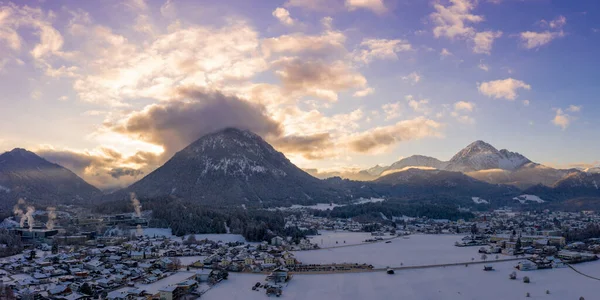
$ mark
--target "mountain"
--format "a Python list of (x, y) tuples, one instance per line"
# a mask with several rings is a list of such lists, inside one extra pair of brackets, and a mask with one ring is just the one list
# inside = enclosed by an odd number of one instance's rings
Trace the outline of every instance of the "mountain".
[(415, 195), (422, 196), (429, 195), (435, 197), (453, 197), (462, 199), (468, 203), (473, 204), (472, 197), (477, 197), (489, 200), (496, 201), (506, 202), (519, 193), (517, 188), (510, 186), (492, 184), (475, 179), (460, 172), (447, 171), (443, 170), (429, 170), (423, 169), (411, 168), (406, 170), (393, 173), (380, 177), (374, 181), (374, 183), (388, 185), (392, 186), (391, 196), (400, 196)]
[(18, 148), (0, 155), (0, 205), (5, 208), (13, 205), (19, 198), (23, 198), (28, 203), (47, 205), (54, 204), (85, 203), (89, 203), (93, 197), (101, 194), (100, 190), (89, 184), (69, 170), (57, 164), (52, 163), (38, 156), (34, 153), (23, 149)]
[(445, 170), (465, 172), (493, 169), (499, 169), (513, 171), (528, 163), (532, 162), (531, 161), (519, 153), (507, 151), (506, 149), (498, 150), (491, 145), (485, 142), (479, 140), (472, 143), (460, 151), (451, 158)]
[(513, 171), (498, 169), (494, 169), (474, 171), (466, 173), (467, 175), (477, 179), (491, 183), (500, 184), (508, 184), (516, 186), (522, 189), (526, 189), (535, 185), (540, 184), (547, 186), (551, 186), (569, 174), (579, 172), (578, 170), (572, 169), (556, 169), (535, 163), (528, 163)]
[(349, 195), (310, 175), (293, 164), (283, 155), (257, 135), (248, 131), (232, 128), (228, 128), (202, 137), (177, 153), (163, 165), (126, 189), (115, 193), (112, 197), (125, 198), (131, 192), (135, 192), (140, 197), (153, 197), (170, 195), (207, 204), (236, 204), (257, 205), (261, 203), (282, 205), (287, 204), (305, 204), (321, 202), (339, 201), (346, 199)]
[(572, 172), (551, 186), (538, 185), (530, 187), (522, 193), (536, 195), (543, 199), (547, 199), (555, 201), (567, 201), (564, 203), (569, 203), (569, 201), (574, 201), (576, 202), (582, 199), (595, 199), (600, 204), (600, 174), (596, 173)]

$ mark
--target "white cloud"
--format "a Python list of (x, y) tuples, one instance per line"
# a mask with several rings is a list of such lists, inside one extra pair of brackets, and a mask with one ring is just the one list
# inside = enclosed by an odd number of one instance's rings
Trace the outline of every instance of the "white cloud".
[(397, 60), (398, 58), (397, 53), (401, 52), (412, 51), (412, 45), (408, 41), (399, 39), (390, 40), (386, 39), (364, 39), (359, 46), (364, 49), (356, 49), (353, 54), (356, 61), (360, 61), (367, 64), (376, 59), (385, 60)]
[(344, 45), (346, 37), (343, 33), (331, 30), (328, 30), (319, 35), (307, 35), (300, 33), (286, 35), (265, 39), (262, 42), (262, 48), (264, 53), (268, 56), (272, 54), (292, 54), (307, 53), (312, 55), (325, 56), (335, 54), (344, 54), (346, 51)]
[(565, 17), (561, 15), (562, 16), (559, 16), (553, 20), (550, 21), (542, 20), (541, 23), (546, 26), (552, 29), (559, 29), (563, 27), (567, 22)]
[(450, 39), (459, 38), (471, 38), (475, 33), (475, 29), (468, 24), (481, 22), (485, 19), (481, 16), (472, 14), (471, 11), (476, 7), (476, 1), (470, 0), (450, 0), (451, 5), (445, 6), (438, 2), (434, 4), (435, 12), (429, 16), (435, 25), (433, 33), (436, 38), (442, 37), (446, 37)]
[(444, 48), (443, 48), (440, 53), (441, 56), (444, 57), (450, 56), (453, 55), (448, 49)]
[(367, 79), (342, 60), (331, 62), (327, 62), (319, 60), (306, 60), (298, 58), (284, 58), (274, 63), (276, 73), (283, 83), (284, 90), (290, 93), (298, 93), (301, 95), (308, 95), (331, 101), (337, 101), (338, 97), (338, 92), (353, 89), (363, 89), (367, 88)]
[(386, 12), (387, 12), (387, 8), (385, 6), (383, 2), (383, 0), (346, 0), (345, 3), (346, 7), (351, 11), (361, 8), (370, 10), (378, 14), (382, 14)]
[(475, 106), (474, 102), (459, 101), (455, 103), (454, 102), (454, 107), (455, 111), (463, 111), (472, 112)]
[(553, 40), (560, 37), (564, 36), (564, 31), (554, 32), (547, 31), (543, 32), (536, 32), (528, 31), (520, 33), (520, 37), (523, 46), (527, 49), (531, 49), (538, 48), (549, 43)]
[(570, 105), (567, 109), (567, 111), (572, 112), (580, 112), (582, 107), (581, 105), (579, 106), (574, 105)]
[(61, 96), (60, 98), (59, 96), (59, 101), (68, 101), (69, 98), (66, 96)]
[(525, 106), (529, 106), (530, 105), (530, 101), (528, 100), (523, 100), (523, 105)]
[(474, 45), (473, 52), (476, 53), (486, 54), (490, 54), (494, 40), (502, 36), (502, 31), (486, 31), (484, 32), (480, 32), (476, 33), (473, 39)]
[(390, 147), (398, 143), (403, 141), (419, 139), (427, 137), (441, 137), (442, 135), (440, 131), (444, 125), (424, 117), (418, 117), (413, 119), (401, 121), (393, 125), (373, 128), (367, 131), (350, 136), (348, 140), (349, 147), (352, 151), (360, 153), (378, 153), (386, 150)]
[(408, 106), (414, 110), (416, 112), (425, 114), (425, 115), (429, 114), (430, 110), (429, 105), (428, 107), (429, 100), (427, 99), (416, 100), (412, 95), (408, 95), (404, 98), (408, 101)]
[(422, 78), (417, 72), (413, 72), (406, 76), (403, 76), (402, 79), (409, 82), (413, 85), (414, 85), (420, 82)]
[(176, 16), (176, 8), (174, 2), (174, 0), (166, 0), (165, 2), (160, 8), (161, 15), (166, 18), (175, 18)]
[(567, 114), (561, 109), (556, 109), (556, 114), (553, 120), (552, 121), (553, 124), (560, 127), (564, 130), (570, 125), (571, 121), (571, 116)]
[(503, 80), (498, 80), (486, 82), (481, 83), (478, 88), (479, 92), (489, 97), (502, 98), (510, 100), (514, 100), (517, 96), (517, 89), (523, 89), (530, 90), (531, 86), (522, 81), (511, 78), (508, 78)]
[(400, 102), (396, 102), (394, 103), (388, 103), (383, 105), (382, 108), (384, 112), (386, 117), (385, 120), (389, 120), (397, 118), (401, 115), (401, 111), (402, 107)]
[(478, 68), (487, 72), (488, 70), (489, 72), (489, 68), (488, 65), (484, 64), (485, 63), (480, 63), (478, 66)]
[(285, 25), (290, 26), (294, 25), (295, 21), (295, 20), (290, 17), (290, 14), (288, 10), (284, 8), (278, 7), (272, 13), (272, 15), (278, 19), (281, 23)]
[(355, 97), (364, 97), (373, 93), (374, 93), (374, 89), (369, 87), (365, 89), (356, 91), (353, 95)]

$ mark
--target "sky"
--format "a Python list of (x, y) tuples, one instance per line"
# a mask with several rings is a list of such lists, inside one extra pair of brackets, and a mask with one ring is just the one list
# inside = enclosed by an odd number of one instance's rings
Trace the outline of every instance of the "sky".
[(143, 177), (193, 141), (206, 134), (229, 126), (247, 129), (259, 134), (298, 166), (307, 169), (350, 171), (390, 163), (414, 154), (429, 155), (445, 161), (472, 141), (483, 140), (499, 148), (519, 152), (534, 161), (556, 167), (599, 165), (600, 65), (600, 2), (591, 0), (290, 0), (272, 1), (122, 0), (87, 1), (67, 0), (44, 1), (0, 1), (0, 152), (23, 147), (68, 168), (96, 186), (107, 189), (124, 186)]

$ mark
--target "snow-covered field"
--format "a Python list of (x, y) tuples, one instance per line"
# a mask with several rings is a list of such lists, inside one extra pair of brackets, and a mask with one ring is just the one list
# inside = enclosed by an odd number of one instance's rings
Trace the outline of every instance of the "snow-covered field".
[[(535, 299), (554, 300), (577, 299), (581, 297), (588, 299), (598, 299), (599, 282), (580, 275), (568, 268), (543, 270), (524, 272), (517, 271), (518, 280), (511, 280), (507, 277), (514, 269), (515, 262), (494, 263), (495, 271), (484, 272), (482, 265), (460, 266), (453, 267), (407, 270), (397, 271), (395, 275), (388, 275), (383, 272), (316, 275), (295, 275), (283, 290), (282, 299), (326, 299), (330, 300), (379, 299), (461, 300), (472, 299), (502, 300), (507, 299)], [(242, 274), (231, 273), (228, 280), (219, 284), (202, 296), (203, 299), (212, 300), (228, 299), (237, 300), (267, 299), (264, 290), (252, 291), (251, 286), (264, 280), (264, 275)], [(593, 269), (600, 270), (600, 261), (578, 265)], [(532, 283), (526, 284), (522, 282), (523, 275), (530, 277)], [(526, 293), (530, 293), (531, 298), (526, 298)]]
[(181, 261), (182, 265), (186, 266), (194, 263), (200, 260), (203, 260), (207, 257), (205, 256), (178, 256), (180, 257), (176, 257)]
[[(391, 243), (372, 243), (348, 247), (295, 252), (295, 257), (303, 263), (306, 264), (316, 263), (320, 264), (333, 263), (364, 263), (371, 264), (376, 267), (382, 267), (391, 266), (393, 267), (438, 264), (457, 263), (462, 262), (471, 262), (473, 257), (476, 261), (481, 261), (481, 256), (478, 252), (479, 247), (457, 247), (453, 244), (462, 238), (462, 235), (411, 235), (406, 238), (398, 238), (391, 240)], [(488, 259), (494, 260), (495, 256), (488, 255)]]
[(476, 204), (489, 204), (489, 201), (486, 200), (479, 197), (472, 197), (472, 201)]
[(522, 204), (526, 204), (527, 202), (544, 203), (545, 201), (539, 197), (535, 195), (531, 195), (525, 194), (517, 197), (514, 197), (513, 200), (517, 200), (518, 201)]
[(160, 280), (150, 284), (135, 285), (140, 289), (145, 290), (150, 293), (154, 294), (158, 293), (161, 288), (171, 285), (173, 285), (186, 280), (191, 277), (195, 276), (195, 272), (179, 271), (179, 272)]
[[(335, 208), (336, 207), (342, 207), (347, 205), (345, 204), (323, 203), (319, 203), (317, 204), (308, 206), (298, 205), (293, 205), (290, 207), (282, 207), (267, 209), (271, 211), (282, 210), (292, 210), (309, 209), (322, 210), (322, 211)], [(360, 198), (349, 205), (356, 205), (370, 203), (374, 203), (381, 202), (385, 200), (384, 198)]]
[[(320, 235), (312, 236), (308, 237), (311, 242), (320, 246), (318, 247), (324, 248), (347, 245), (363, 244), (366, 239), (371, 239), (373, 238), (370, 233), (362, 232), (336, 231), (319, 231)], [(389, 238), (392, 236), (386, 236), (383, 238)]]

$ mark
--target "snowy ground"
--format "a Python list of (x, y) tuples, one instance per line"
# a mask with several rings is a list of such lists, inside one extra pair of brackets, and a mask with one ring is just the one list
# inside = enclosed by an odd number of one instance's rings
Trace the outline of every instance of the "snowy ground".
[[(284, 207), (267, 209), (271, 211), (282, 210), (294, 210), (309, 209), (322, 210), (322, 211), (335, 208), (336, 207), (341, 207), (346, 206), (345, 204), (323, 203), (319, 203), (317, 204), (308, 206), (298, 205), (293, 205), (290, 207)], [(349, 205), (355, 205), (369, 203), (374, 203), (381, 202), (385, 200), (384, 198), (360, 198)]]
[(149, 293), (154, 294), (158, 293), (161, 288), (179, 283), (188, 279), (191, 277), (196, 276), (194, 272), (180, 271), (172, 275), (167, 277), (156, 282), (150, 284), (146, 284), (136, 285), (136, 287), (140, 289), (145, 290)]
[[(495, 271), (484, 272), (481, 265), (396, 271), (396, 275), (388, 275), (383, 272), (316, 275), (295, 275), (283, 290), (282, 299), (326, 299), (330, 300), (379, 299), (417, 299), (428, 300), (441, 299), (448, 300), (483, 299), (492, 300), (515, 299), (535, 299), (554, 300), (577, 299), (581, 297), (588, 299), (598, 299), (599, 282), (582, 276), (567, 268), (518, 272), (518, 280), (511, 280), (507, 277), (514, 269), (515, 262), (494, 263)], [(228, 280), (219, 284), (204, 295), (202, 299), (213, 300), (227, 299), (240, 300), (267, 299), (264, 290), (252, 291), (251, 286), (264, 280), (264, 275), (240, 274), (231, 273)], [(600, 270), (600, 261), (578, 265), (591, 269)], [(530, 277), (532, 283), (526, 284), (522, 282), (523, 275)], [(526, 298), (526, 293), (530, 293), (531, 298)], [(546, 294), (547, 289), (551, 294)]]
[(180, 256), (176, 258), (178, 258), (184, 266), (190, 265), (200, 260), (204, 261), (203, 260), (207, 257), (205, 256)]
[[(348, 247), (295, 252), (295, 257), (304, 264), (319, 263), (317, 264), (336, 263), (365, 263), (374, 265), (376, 268), (390, 266), (394, 267), (407, 266), (469, 262), (475, 257), (475, 261), (481, 261), (481, 256), (478, 252), (479, 247), (457, 247), (453, 244), (462, 238), (462, 235), (411, 235), (406, 238), (398, 238), (391, 240), (391, 243), (372, 243)], [(488, 255), (488, 259), (495, 259), (495, 256)]]
[[(310, 236), (309, 239), (311, 242), (319, 245), (319, 247), (324, 248), (347, 245), (363, 244), (366, 239), (372, 239), (373, 237), (370, 233), (362, 232), (336, 231), (318, 231), (322, 235)], [(386, 236), (383, 238), (389, 238), (392, 236)]]
[[(233, 242), (246, 242), (245, 238), (241, 235), (235, 234), (196, 234), (195, 236), (197, 240), (201, 240), (206, 239), (214, 241)], [(182, 240), (182, 238), (178, 238), (172, 235), (171, 229), (167, 228), (143, 228), (143, 234), (150, 237), (156, 236), (160, 236), (171, 237), (174, 239)], [(132, 229), (131, 232), (136, 234), (136, 229)], [(183, 238), (187, 239), (188, 235)]]
[(535, 195), (531, 195), (525, 194), (517, 197), (514, 197), (513, 200), (517, 200), (518, 201), (522, 204), (526, 204), (527, 202), (544, 203), (545, 201), (539, 197)]

